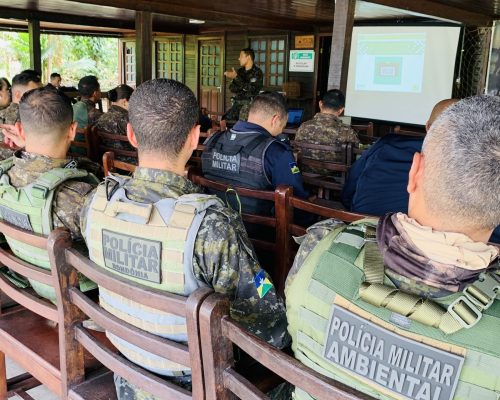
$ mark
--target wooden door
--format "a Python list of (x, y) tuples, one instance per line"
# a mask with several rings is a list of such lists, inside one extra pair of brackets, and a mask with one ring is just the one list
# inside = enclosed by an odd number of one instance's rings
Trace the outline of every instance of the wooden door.
[(209, 113), (224, 113), (223, 102), (223, 95), (224, 91), (223, 84), (223, 45), (221, 39), (209, 39), (205, 40), (201, 39), (199, 43), (199, 98), (201, 107), (206, 107)]
[(315, 105), (317, 113), (319, 110), (318, 102), (328, 90), (328, 79), (330, 60), (332, 40), (332, 36), (320, 36), (319, 39), (319, 51), (317, 79), (316, 103)]

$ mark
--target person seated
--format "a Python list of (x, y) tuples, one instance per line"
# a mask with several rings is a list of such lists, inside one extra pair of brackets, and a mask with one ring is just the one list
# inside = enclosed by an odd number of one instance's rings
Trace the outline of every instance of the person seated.
[[(320, 112), (315, 114), (312, 119), (301, 124), (297, 131), (294, 141), (299, 144), (301, 143), (334, 146), (339, 145), (339, 152), (327, 152), (320, 150), (303, 149), (302, 153), (304, 157), (312, 158), (317, 160), (335, 162), (345, 162), (345, 151), (341, 152), (341, 144), (350, 142), (355, 143), (360, 143), (356, 133), (350, 126), (343, 123), (339, 118), (343, 113), (345, 106), (345, 96), (339, 89), (333, 89), (326, 92), (319, 104)], [(310, 168), (310, 172), (322, 172), (324, 171)]]
[[(415, 153), (407, 186), (409, 194), (408, 213), (390, 213), (376, 221), (367, 219), (346, 226), (332, 219), (312, 227), (302, 243), (287, 281), (286, 293), (288, 322), (295, 356), (312, 368), (349, 386), (380, 399), (398, 398), (427, 399), (494, 399), (497, 395), (497, 373), (500, 363), (498, 336), (500, 329), (500, 304), (496, 298), (500, 285), (498, 276), (499, 248), (486, 243), (493, 230), (500, 222), (500, 99), (493, 96), (474, 96), (460, 101), (447, 108), (430, 127), (420, 153)], [(296, 389), (295, 400), (311, 399), (304, 391)]]
[(55, 89), (59, 89), (61, 86), (62, 79), (60, 74), (55, 72), (50, 74), (50, 82), (46, 85)]
[[(341, 200), (347, 210), (368, 215), (381, 216), (389, 212), (407, 212), (408, 194), (406, 188), (408, 180), (408, 173), (412, 164), (413, 156), (416, 152), (420, 152), (424, 138), (394, 134), (390, 134), (381, 138), (367, 150), (363, 152), (360, 158), (353, 163), (342, 191)], [(448, 107), (456, 103), (459, 99), (447, 99), (439, 102), (435, 105), (426, 124), (427, 131), (437, 117)]]
[(199, 120), (201, 132), (208, 132), (211, 128), (212, 130), (212, 120), (208, 114), (207, 108), (205, 107), (201, 107), (200, 109)]
[(41, 82), (38, 76), (28, 72), (22, 72), (22, 73), (15, 75), (12, 81), (11, 96), (11, 103), (5, 108), (0, 111), (0, 124), (10, 125), (14, 125), (18, 119), (19, 102), (23, 95), (23, 94), (32, 89), (41, 87)]
[[(128, 122), (128, 114), (129, 100), (134, 90), (129, 85), (121, 85), (108, 92), (108, 98), (111, 103), (111, 106), (107, 112), (100, 116), (95, 125), (100, 130), (117, 135), (127, 135), (126, 131)], [(103, 144), (109, 147), (123, 150), (132, 151), (135, 149), (127, 142), (104, 139)], [(136, 164), (138, 159), (126, 156), (116, 155), (117, 159), (124, 162)]]
[[(258, 263), (254, 251), (239, 217), (234, 211), (225, 207), (217, 197), (203, 194), (198, 187), (185, 178), (185, 167), (199, 141), (200, 127), (197, 123), (199, 112), (196, 96), (183, 84), (173, 80), (155, 79), (143, 83), (135, 90), (130, 99), (128, 137), (131, 144), (138, 149), (139, 164), (132, 177), (112, 175), (88, 199), (82, 212), (81, 228), (90, 249), (90, 258), (100, 266), (121, 277), (167, 292), (187, 296), (200, 286), (207, 286), (230, 297), (233, 315), (251, 331), (266, 341), (280, 348), (288, 343), (284, 306), (267, 274)], [(185, 321), (150, 309), (147, 314), (134, 303), (100, 287), (100, 304), (113, 314), (155, 334), (185, 343), (187, 335)], [(184, 385), (191, 381), (190, 369), (144, 351), (140, 352), (130, 343), (108, 334), (111, 341), (132, 362)], [(118, 399), (152, 398), (119, 377), (116, 381)], [(135, 265), (136, 250), (119, 250), (121, 256), (110, 261), (116, 251), (111, 246), (111, 240), (126, 247), (125, 241), (140, 243), (143, 255)], [(127, 212), (111, 214), (105, 210), (118, 206), (126, 207)], [(171, 255), (159, 252), (159, 248), (170, 249)], [(141, 267), (140, 261), (148, 262), (148, 271)], [(261, 289), (261, 278), (270, 284)], [(147, 209), (152, 211), (151, 218), (143, 213)]]
[[(0, 142), (4, 141), (4, 137), (7, 131), (15, 132), (15, 128), (14, 125), (19, 118), (19, 102), (25, 92), (35, 88), (41, 87), (41, 81), (38, 75), (37, 75), (31, 70), (26, 70), (14, 76), (11, 89), (11, 101), (9, 105), (0, 111)], [(10, 148), (0, 147), (0, 160), (8, 158), (12, 156), (13, 152)]]
[(10, 89), (11, 87), (10, 83), (6, 78), (2, 77), (0, 77), (0, 110), (2, 110), (9, 106), (11, 99)]
[[(295, 196), (306, 199), (309, 195), (303, 186), (302, 177), (293, 155), (291, 147), (286, 143), (276, 139), (287, 123), (287, 113), (286, 100), (281, 94), (274, 92), (268, 92), (257, 95), (250, 106), (248, 121), (238, 121), (232, 129), (215, 133), (205, 143), (205, 149), (202, 154), (202, 169), (205, 177), (232, 185), (261, 190), (273, 190), (279, 185), (289, 185), (293, 187)], [(265, 215), (271, 215), (273, 206), (271, 202), (247, 198), (241, 198), (242, 212)], [(225, 199), (224, 192), (221, 197)]]
[(73, 105), (74, 119), (77, 123), (79, 129), (94, 125), (102, 114), (102, 111), (96, 108), (96, 104), (101, 98), (100, 86), (98, 80), (95, 76), (86, 76), (81, 78), (78, 84), (78, 91), (81, 97), (80, 100)]
[[(16, 143), (26, 149), (18, 151), (11, 157), (0, 162), (0, 208), (3, 220), (30, 231), (47, 236), (54, 228), (63, 227), (69, 230), (73, 239), (78, 240), (82, 238), (79, 226), (79, 215), (85, 196), (94, 189), (98, 182), (97, 178), (80, 166), (76, 160), (70, 160), (66, 158), (67, 151), (76, 131), (71, 104), (68, 98), (51, 88), (43, 87), (26, 92), (21, 99), (19, 105), (20, 121), (16, 122), (17, 137), (11, 137)], [(49, 268), (48, 256), (45, 252), (35, 251), (30, 247), (7, 238), (11, 248), (20, 258), (42, 267)], [(55, 294), (52, 288), (37, 282), (30, 282), (39, 295), (55, 301)]]

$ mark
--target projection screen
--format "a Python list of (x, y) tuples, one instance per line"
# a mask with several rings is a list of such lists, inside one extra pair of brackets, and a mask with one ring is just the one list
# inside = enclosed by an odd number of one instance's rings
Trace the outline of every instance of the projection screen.
[(451, 97), (456, 56), (461, 27), (439, 26), (360, 26), (353, 29), (346, 97), (345, 115), (356, 117), (421, 125), (425, 124), (434, 105), (440, 100)]

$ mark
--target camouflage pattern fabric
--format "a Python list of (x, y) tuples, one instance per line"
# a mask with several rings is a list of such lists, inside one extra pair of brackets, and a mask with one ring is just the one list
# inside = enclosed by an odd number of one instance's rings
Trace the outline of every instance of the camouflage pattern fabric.
[[(254, 96), (258, 95), (263, 86), (263, 74), (261, 69), (254, 64), (251, 69), (247, 70), (243, 67), (239, 68), (237, 71), (237, 75), (232, 81), (229, 86), (230, 91), (235, 94), (233, 101), (232, 107), (228, 110), (223, 118), (228, 121), (237, 121), (240, 117), (240, 112), (244, 106), (249, 107), (251, 100)], [(248, 117), (248, 108), (241, 116), (245, 118), (245, 121)]]
[[(116, 135), (127, 135), (128, 111), (120, 106), (112, 105), (107, 112), (100, 116), (95, 125), (98, 129)], [(117, 141), (113, 141), (104, 139), (103, 142), (104, 145), (115, 149), (131, 151), (136, 150), (128, 143)], [(116, 155), (116, 159), (128, 163), (137, 164), (137, 159), (133, 157), (123, 156)]]
[[(19, 118), (19, 105), (16, 103), (11, 102), (9, 106), (1, 110), (0, 111), (0, 124), (14, 125)], [(4, 136), (1, 130), (0, 131), (0, 141), (3, 142)]]
[[(12, 157), (15, 151), (14, 150), (7, 147), (1, 147), (0, 145), (0, 160), (4, 160), (8, 158)], [(0, 135), (2, 138), (3, 141), (3, 134), (2, 136), (0, 132)]]
[[(282, 348), (290, 342), (286, 330), (287, 325), (283, 300), (277, 296), (274, 286), (260, 299), (253, 279), (262, 268), (259, 264), (253, 248), (238, 214), (231, 209), (223, 208), (208, 208), (195, 240), (193, 260), (193, 271), (196, 278), (204, 284), (213, 287), (215, 291), (227, 295), (231, 300), (231, 315), (247, 329), (273, 345)], [(177, 198), (183, 194), (202, 193), (202, 189), (183, 177), (168, 171), (138, 167), (124, 187), (129, 198), (134, 201), (151, 203), (164, 198)], [(90, 195), (82, 211), (81, 226), (86, 227), (86, 218), (91, 200)], [(119, 399), (151, 399), (139, 393), (136, 397), (124, 397)], [(131, 393), (128, 389), (124, 390), (122, 382), (122, 393)]]
[[(59, 186), (54, 196), (52, 208), (53, 228), (63, 227), (68, 229), (71, 233), (73, 239), (80, 239), (81, 235), (79, 221), (80, 211), (84, 203), (85, 196), (93, 190), (94, 186), (88, 183), (73, 180), (69, 180)], [(55, 168), (63, 168), (72, 161), (68, 159), (55, 159), (36, 154), (19, 151), (15, 153), (13, 166), (8, 172), (11, 184), (17, 188), (25, 186), (32, 183), (45, 172)], [(79, 167), (75, 161), (71, 165), (74, 167)]]
[(16, 103), (11, 102), (9, 106), (1, 110), (0, 111), (0, 124), (3, 124), (14, 125), (15, 123), (19, 118), (19, 105)]
[[(335, 146), (339, 147), (339, 152), (327, 152), (320, 150), (311, 150), (307, 149), (303, 151), (303, 156), (323, 161), (340, 162), (344, 162), (345, 155), (341, 148), (341, 144), (350, 142), (359, 143), (359, 139), (353, 129), (349, 126), (342, 123), (335, 115), (323, 113), (317, 113), (312, 119), (303, 123), (299, 128), (295, 137), (295, 142), (300, 143), (300, 142), (312, 144)], [(324, 171), (311, 171), (321, 173)]]
[(83, 99), (73, 105), (74, 110), (80, 109), (82, 102), (86, 106), (88, 119), (80, 118), (78, 114), (79, 113), (75, 113), (75, 120), (78, 124), (78, 128), (85, 128), (86, 126), (90, 126), (94, 125), (101, 116), (103, 112), (96, 108), (96, 103), (89, 99)]

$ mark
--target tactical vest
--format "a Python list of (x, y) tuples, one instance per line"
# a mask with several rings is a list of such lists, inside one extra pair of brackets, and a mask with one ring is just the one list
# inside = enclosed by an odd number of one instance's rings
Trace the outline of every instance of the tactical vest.
[[(492, 273), (482, 273), (478, 281), (470, 285), (462, 292), (431, 300), (398, 290), (385, 274), (381, 256), (377, 248), (372, 221), (363, 220), (332, 232), (321, 241), (306, 259), (298, 275), (287, 290), (287, 314), (296, 358), (318, 372), (379, 399), (460, 400), (470, 399), (497, 400), (500, 392), (500, 348), (498, 340), (500, 329), (500, 301), (495, 301), (500, 285), (499, 276)], [(314, 399), (307, 393), (297, 387), (294, 398), (299, 400)]]
[[(265, 173), (264, 160), (266, 151), (272, 143), (280, 143), (275, 139), (261, 132), (240, 132), (232, 130), (228, 130), (224, 132), (219, 132), (209, 138), (205, 145), (205, 149), (202, 154), (202, 165), (203, 173), (206, 178), (231, 185), (260, 190), (275, 190)], [(270, 215), (273, 204), (271, 202), (241, 197), (242, 210), (247, 213)], [(226, 202), (231, 200), (230, 196), (218, 191), (213, 192)]]
[[(44, 173), (32, 183), (20, 188), (12, 186), (7, 172), (13, 165), (13, 157), (0, 162), (0, 215), (3, 220), (23, 229), (42, 235), (48, 236), (53, 229), (52, 209), (54, 196), (57, 189), (62, 183), (72, 179), (97, 184), (99, 179), (85, 170), (72, 168), (55, 168)], [(37, 266), (50, 270), (50, 263), (47, 251), (21, 242), (11, 237), (5, 236), (9, 246), (15, 255), (21, 259)], [(55, 292), (52, 287), (30, 279), (29, 282), (38, 295), (55, 303), (56, 297)], [(91, 281), (82, 276), (80, 282), (82, 290), (89, 290), (96, 287)]]
[[(153, 203), (140, 203), (128, 199), (124, 185), (127, 180), (115, 174), (106, 178), (105, 182), (99, 186), (90, 206), (85, 232), (89, 249), (90, 258), (97, 264), (113, 273), (146, 286), (171, 293), (187, 296), (203, 284), (196, 279), (193, 272), (193, 254), (196, 236), (208, 207), (223, 207), (222, 203), (217, 197), (200, 194), (190, 194), (174, 198), (166, 198)], [(100, 287), (100, 305), (115, 316), (135, 326), (162, 337), (179, 342), (187, 342), (186, 319), (148, 307)], [(151, 371), (162, 375), (179, 377), (191, 375), (189, 367), (175, 363), (146, 351), (108, 332), (107, 336), (120, 352), (133, 362)], [(115, 187), (108, 193), (110, 186)]]

